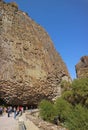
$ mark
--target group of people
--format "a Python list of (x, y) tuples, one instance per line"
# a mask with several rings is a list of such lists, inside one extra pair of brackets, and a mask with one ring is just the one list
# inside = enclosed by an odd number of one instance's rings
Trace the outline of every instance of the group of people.
[(14, 120), (18, 115), (21, 116), (24, 110), (22, 106), (14, 107), (11, 106), (5, 107), (0, 106), (0, 115), (3, 115), (3, 113), (7, 113), (8, 117), (10, 117), (14, 112)]
[(18, 106), (16, 110), (16, 108), (14, 108), (14, 117), (15, 119), (17, 115), (21, 116), (24, 111), (24, 108), (22, 106)]

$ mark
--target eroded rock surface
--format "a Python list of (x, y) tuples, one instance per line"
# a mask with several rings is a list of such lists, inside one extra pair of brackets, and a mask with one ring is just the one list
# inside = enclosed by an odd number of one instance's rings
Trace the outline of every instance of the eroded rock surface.
[(88, 78), (88, 56), (85, 56), (81, 57), (79, 62), (76, 66), (76, 72), (77, 78)]
[(61, 94), (61, 90), (60, 83), (62, 79), (64, 79), (69, 80), (70, 78), (67, 68), (61, 57), (56, 51), (50, 38), (46, 31), (39, 25), (34, 21), (24, 12), (20, 11), (15, 3), (7, 3), (0, 1), (0, 98), (8, 104), (19, 105), (25, 105), (36, 104), (43, 98), (52, 100), (54, 97), (62, 95)]

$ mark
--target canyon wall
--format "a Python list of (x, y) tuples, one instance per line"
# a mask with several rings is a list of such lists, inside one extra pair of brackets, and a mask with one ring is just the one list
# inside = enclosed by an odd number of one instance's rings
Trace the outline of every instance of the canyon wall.
[(25, 12), (18, 10), (18, 6), (14, 3), (7, 3), (0, 1), (0, 99), (7, 103), (7, 104), (18, 105), (32, 105), (32, 104), (36, 105), (43, 99), (53, 100), (54, 98), (61, 95), (61, 89), (60, 84), (62, 80), (67, 80), (67, 81), (71, 79), (66, 66), (60, 55), (56, 51), (54, 47), (53, 43), (46, 31), (38, 24), (28, 16)]

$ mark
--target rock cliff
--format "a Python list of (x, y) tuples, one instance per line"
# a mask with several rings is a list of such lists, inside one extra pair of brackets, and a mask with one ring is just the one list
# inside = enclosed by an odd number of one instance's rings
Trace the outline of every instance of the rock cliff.
[(70, 80), (70, 77), (66, 66), (61, 57), (56, 51), (50, 38), (46, 31), (39, 25), (28, 16), (25, 12), (18, 10), (18, 6), (14, 3), (7, 3), (0, 1), (0, 99), (1, 99), (8, 104), (19, 105), (30, 105), (35, 104), (35, 105), (43, 98), (51, 100), (57, 96), (61, 96), (61, 89), (60, 84), (61, 80), (65, 79), (66, 80)]
[(79, 62), (76, 66), (75, 69), (76, 67), (76, 72), (77, 78), (88, 78), (88, 56), (85, 56), (81, 57), (81, 58)]

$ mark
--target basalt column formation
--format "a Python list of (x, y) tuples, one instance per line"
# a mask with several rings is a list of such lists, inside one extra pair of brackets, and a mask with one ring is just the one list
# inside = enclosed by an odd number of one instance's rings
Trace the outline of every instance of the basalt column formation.
[(61, 57), (56, 51), (52, 42), (52, 41), (46, 31), (38, 24), (28, 16), (25, 12), (18, 10), (18, 6), (14, 3), (6, 3), (2, 1), (0, 1), (0, 99), (7, 103), (7, 104), (16, 105), (30, 105), (32, 104), (37, 105), (39, 101), (43, 99), (47, 99), (51, 100), (56, 97), (61, 95), (61, 89), (60, 84), (62, 80), (70, 80), (70, 77), (66, 66)]

